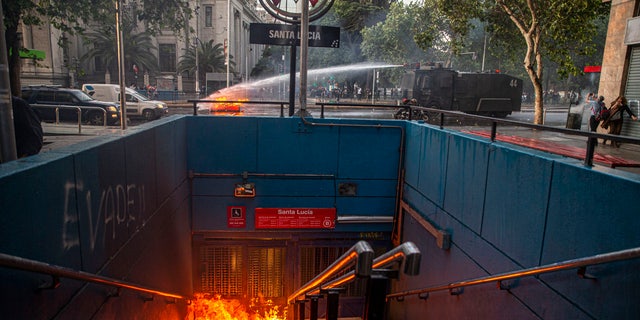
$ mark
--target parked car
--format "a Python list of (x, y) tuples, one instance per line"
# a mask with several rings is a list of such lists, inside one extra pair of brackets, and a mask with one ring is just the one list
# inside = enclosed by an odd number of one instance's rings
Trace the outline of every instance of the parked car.
[[(151, 100), (130, 88), (125, 88), (126, 96), (125, 94), (126, 114), (128, 118), (143, 118), (148, 121), (157, 119), (164, 115), (168, 114), (168, 109), (166, 103), (159, 101)], [(93, 98), (102, 101), (116, 103), (120, 103), (120, 86), (116, 84), (84, 84), (81, 89)]]
[(61, 122), (78, 122), (78, 111), (75, 107), (79, 107), (81, 111), (80, 115), (82, 122), (97, 125), (104, 125), (106, 116), (106, 125), (118, 125), (120, 122), (120, 111), (117, 104), (100, 101), (94, 99), (79, 89), (64, 88), (49, 86), (30, 86), (22, 89), (22, 98), (26, 100), (34, 109), (38, 110), (42, 120), (48, 122), (56, 122), (56, 109), (58, 112), (58, 120)]

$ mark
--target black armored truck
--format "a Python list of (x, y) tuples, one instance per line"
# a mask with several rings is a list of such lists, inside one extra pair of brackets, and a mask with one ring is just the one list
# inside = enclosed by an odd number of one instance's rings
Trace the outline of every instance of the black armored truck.
[[(520, 111), (522, 99), (523, 83), (521, 79), (506, 74), (496, 73), (484, 73), (460, 72), (439, 66), (430, 66), (409, 71), (404, 75), (401, 85), (403, 101), (407, 101), (411, 104), (422, 107), (452, 111), (459, 111), (471, 114), (503, 118), (515, 111)], [(412, 119), (429, 119), (428, 112), (422, 111), (417, 108), (412, 108)], [(409, 108), (405, 108), (398, 111), (394, 116), (398, 119), (409, 119)]]

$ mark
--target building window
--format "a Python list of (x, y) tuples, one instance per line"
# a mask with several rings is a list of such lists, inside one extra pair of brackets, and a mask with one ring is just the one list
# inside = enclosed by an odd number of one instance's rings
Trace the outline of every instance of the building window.
[(205, 27), (212, 27), (212, 18), (213, 10), (212, 6), (205, 6)]
[(106, 71), (104, 66), (103, 61), (101, 57), (96, 56), (94, 59), (95, 71), (99, 71), (102, 72)]
[(159, 63), (161, 72), (176, 72), (176, 48), (175, 44), (159, 44)]

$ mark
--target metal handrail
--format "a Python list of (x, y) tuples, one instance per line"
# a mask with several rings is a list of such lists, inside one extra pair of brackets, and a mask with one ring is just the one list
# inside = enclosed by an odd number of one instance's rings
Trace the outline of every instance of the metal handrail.
[[(444, 110), (413, 105), (403, 105), (394, 106), (388, 105), (367, 105), (370, 107), (388, 107), (403, 108), (408, 110), (409, 120), (422, 120), (420, 119), (412, 119), (413, 110), (421, 110), (438, 115), (439, 119), (438, 125), (442, 130), (444, 127), (444, 121), (445, 115), (457, 118), (469, 118), (479, 120), (484, 120), (491, 123), (491, 141), (496, 141), (497, 129), (497, 125), (501, 124), (559, 133), (587, 138), (586, 147), (586, 153), (583, 160), (585, 166), (593, 166), (593, 161), (597, 139), (602, 139), (619, 142), (640, 145), (640, 139), (632, 137), (576, 130), (574, 129), (561, 128), (518, 121), (484, 116), (455, 111)], [(353, 105), (354, 106), (368, 106), (364, 104), (328, 103), (316, 103), (322, 107), (329, 106)]]
[(280, 105), (280, 117), (284, 117), (284, 104), (289, 105), (289, 101), (248, 101), (226, 100), (214, 100), (199, 99), (195, 100), (187, 100), (188, 103), (193, 103), (193, 115), (197, 117), (197, 103), (228, 103), (249, 104), (253, 104), (274, 105)]
[(193, 297), (158, 290), (127, 282), (98, 275), (81, 271), (74, 270), (69, 268), (53, 265), (37, 261), (6, 254), (0, 252), (0, 266), (16, 269), (51, 275), (55, 278), (61, 277), (106, 285), (118, 288), (123, 288), (145, 293), (152, 294), (175, 299), (191, 300)]
[[(411, 276), (419, 274), (420, 268), (421, 253), (415, 244), (411, 242), (406, 242), (377, 257), (373, 260), (372, 269), (377, 269), (382, 268), (399, 261), (404, 263), (404, 273)], [(356, 276), (354, 271), (350, 271), (342, 276), (333, 280), (310, 292), (310, 295), (317, 294), (322, 290), (331, 289), (349, 283), (354, 280)]]
[(355, 263), (355, 274), (362, 277), (370, 276), (372, 267), (372, 263), (374, 252), (370, 245), (365, 241), (359, 241), (327, 268), (297, 290), (287, 297), (287, 303), (290, 304), (300, 297), (304, 297), (309, 292), (317, 288), (328, 279), (334, 276), (340, 272), (350, 267)]
[[(449, 290), (470, 286), (513, 279), (528, 276), (534, 276), (547, 273), (569, 269), (578, 268), (622, 260), (626, 260), (640, 257), (640, 247), (617, 251), (609, 253), (596, 255), (590, 257), (574, 259), (515, 271), (475, 278), (473, 279), (425, 288), (389, 294), (386, 296), (387, 300), (395, 298), (400, 299), (406, 296), (413, 295), (421, 295), (436, 291)], [(583, 269), (581, 274), (585, 274)]]
[(82, 118), (82, 112), (85, 110), (93, 110), (98, 111), (103, 113), (103, 126), (107, 127), (107, 112), (104, 108), (91, 106), (72, 106), (62, 105), (42, 104), (38, 104), (33, 108), (54, 108), (56, 118), (55, 123), (58, 124), (60, 123), (59, 118), (59, 109), (73, 109), (77, 110), (78, 118), (78, 123), (80, 127)]

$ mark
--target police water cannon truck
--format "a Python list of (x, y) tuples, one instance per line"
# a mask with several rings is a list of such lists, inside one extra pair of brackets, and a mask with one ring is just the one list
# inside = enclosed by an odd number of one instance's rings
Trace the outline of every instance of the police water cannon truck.
[[(403, 101), (411, 101), (410, 105), (416, 105), (422, 107), (453, 111), (459, 111), (472, 114), (503, 118), (515, 111), (520, 111), (522, 99), (523, 83), (521, 79), (508, 75), (494, 72), (488, 73), (460, 72), (438, 65), (434, 65), (408, 71), (404, 76), (401, 85)], [(411, 119), (420, 119), (429, 120), (429, 113), (418, 108), (411, 108), (412, 112)], [(395, 119), (409, 119), (409, 108), (402, 108), (395, 115)]]

